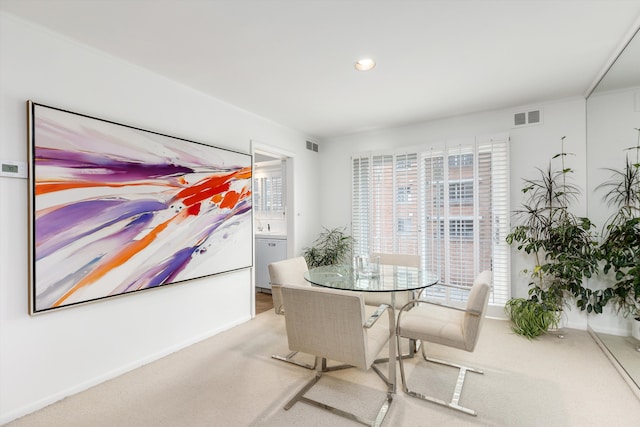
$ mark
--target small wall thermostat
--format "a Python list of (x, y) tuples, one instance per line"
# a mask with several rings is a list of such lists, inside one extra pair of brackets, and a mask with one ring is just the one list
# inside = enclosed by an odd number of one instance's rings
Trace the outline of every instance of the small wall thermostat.
[(23, 178), (28, 178), (27, 166), (25, 162), (12, 161), (0, 160), (0, 176), (6, 177)]

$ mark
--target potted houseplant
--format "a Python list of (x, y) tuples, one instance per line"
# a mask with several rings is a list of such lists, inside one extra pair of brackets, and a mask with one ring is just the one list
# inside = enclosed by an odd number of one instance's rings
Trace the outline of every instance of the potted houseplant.
[(346, 233), (346, 227), (329, 229), (323, 227), (323, 231), (318, 235), (312, 246), (303, 249), (303, 255), (309, 268), (327, 265), (346, 263), (350, 262), (354, 242), (352, 237)]
[(600, 246), (600, 254), (605, 264), (602, 270), (607, 274), (610, 270), (614, 275), (614, 283), (612, 287), (605, 290), (607, 299), (611, 299), (618, 311), (622, 313), (625, 318), (630, 316), (636, 320), (632, 324), (632, 330), (636, 338), (640, 339), (640, 129), (635, 129), (638, 133), (638, 140), (636, 146), (626, 150), (635, 152), (635, 162), (626, 156), (625, 166), (622, 170), (610, 169), (613, 178), (597, 187), (606, 190), (604, 199), (610, 206), (614, 206), (616, 210), (606, 223), (603, 232), (603, 239)]
[[(521, 210), (516, 211), (516, 217), (520, 218), (520, 224), (513, 228), (506, 238), (508, 245), (516, 244), (518, 249), (533, 257), (534, 267), (526, 270), (530, 277), (528, 299), (516, 299), (507, 303), (504, 310), (513, 322), (515, 331), (531, 338), (558, 327), (563, 310), (568, 304), (569, 299), (574, 298), (578, 307), (590, 311), (602, 311), (600, 307), (595, 308), (591, 290), (583, 285), (584, 280), (597, 271), (597, 245), (591, 229), (595, 227), (588, 218), (575, 216), (570, 210), (570, 206), (580, 195), (580, 189), (569, 182), (568, 175), (574, 171), (565, 166), (564, 137), (561, 138), (562, 150), (551, 159), (546, 169), (539, 169), (539, 178), (526, 180), (522, 192), (526, 195)], [(528, 327), (524, 330), (520, 325), (527, 323)], [(554, 164), (560, 162), (560, 169)]]
[(528, 338), (532, 339), (558, 326), (559, 320), (558, 311), (548, 308), (534, 300), (525, 298), (511, 298), (505, 305), (505, 311), (512, 323), (512, 330), (518, 334)]

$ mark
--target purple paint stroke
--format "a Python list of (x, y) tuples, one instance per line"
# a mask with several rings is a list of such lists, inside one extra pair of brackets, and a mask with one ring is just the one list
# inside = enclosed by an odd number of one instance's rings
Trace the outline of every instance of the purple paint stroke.
[(157, 265), (152, 266), (147, 270), (139, 275), (135, 280), (126, 285), (119, 286), (112, 291), (110, 295), (116, 295), (122, 293), (130, 292), (142, 289), (155, 287), (171, 282), (178, 274), (186, 268), (192, 256), (200, 248), (196, 246), (182, 249), (173, 254), (171, 257)]
[(113, 224), (127, 219), (150, 221), (150, 216), (140, 216), (144, 214), (151, 214), (168, 208), (165, 203), (153, 200), (94, 200), (84, 201), (64, 206), (36, 219), (36, 259), (41, 259), (64, 247), (78, 239), (92, 234)]
[(134, 181), (176, 177), (195, 172), (192, 168), (171, 163), (149, 164), (111, 157), (99, 153), (73, 152), (50, 148), (36, 147), (35, 159), (37, 166), (54, 166), (66, 169), (77, 179), (90, 182), (136, 182)]

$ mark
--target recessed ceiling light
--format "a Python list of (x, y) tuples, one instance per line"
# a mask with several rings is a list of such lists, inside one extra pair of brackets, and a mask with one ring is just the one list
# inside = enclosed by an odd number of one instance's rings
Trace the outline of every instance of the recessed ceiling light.
[(355, 68), (360, 71), (366, 71), (370, 70), (374, 68), (376, 64), (372, 59), (368, 58), (364, 58), (359, 60), (355, 63)]

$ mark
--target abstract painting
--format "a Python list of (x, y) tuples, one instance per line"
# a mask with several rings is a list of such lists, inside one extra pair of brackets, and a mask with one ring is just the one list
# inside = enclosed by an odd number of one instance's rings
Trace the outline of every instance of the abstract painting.
[(253, 259), (251, 183), (252, 165), (251, 155), (165, 135), (43, 105), (28, 101), (28, 134), (30, 159), (30, 313), (34, 314), (192, 279), (250, 267)]

